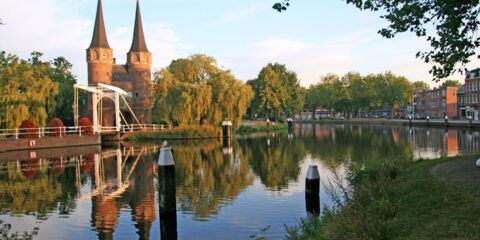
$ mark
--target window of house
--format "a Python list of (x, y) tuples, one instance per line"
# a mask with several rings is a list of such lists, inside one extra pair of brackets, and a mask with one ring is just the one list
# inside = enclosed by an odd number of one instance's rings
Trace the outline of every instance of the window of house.
[(139, 93), (137, 92), (135, 92), (135, 97), (139, 97)]

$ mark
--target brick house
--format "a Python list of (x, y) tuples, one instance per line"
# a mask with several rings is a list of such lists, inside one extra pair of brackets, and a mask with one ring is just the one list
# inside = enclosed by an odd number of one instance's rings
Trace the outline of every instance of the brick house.
[(466, 71), (465, 86), (464, 84), (465, 94), (465, 111), (467, 117), (471, 117), (475, 120), (479, 120), (480, 98), (480, 68), (478, 68), (470, 71)]
[(457, 95), (458, 87), (442, 87), (440, 88), (436, 88), (432, 90), (418, 91), (414, 93), (415, 108), (415, 112), (416, 118), (426, 118), (427, 116), (431, 118), (443, 118), (448, 115), (449, 119), (454, 119), (458, 117), (457, 102)]

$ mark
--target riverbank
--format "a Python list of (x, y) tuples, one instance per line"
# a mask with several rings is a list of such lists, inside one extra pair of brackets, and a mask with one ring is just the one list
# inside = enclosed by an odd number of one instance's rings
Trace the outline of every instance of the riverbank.
[(166, 140), (189, 139), (198, 139), (221, 138), (221, 130), (213, 125), (192, 125), (190, 126), (184, 126), (176, 127), (169, 129), (165, 129), (161, 131), (151, 132), (139, 132), (128, 135), (123, 138), (123, 140), (135, 142), (138, 141)]
[(288, 128), (288, 124), (286, 123), (270, 123), (270, 125), (267, 125), (267, 122), (263, 121), (242, 121), (241, 125), (240, 126), (235, 132), (241, 134), (245, 134), (263, 132), (276, 131), (287, 130)]
[(390, 162), (385, 162), (371, 166), (353, 166), (350, 178), (352, 189), (348, 191), (345, 202), (332, 210), (325, 211), (323, 219), (314, 218), (301, 221), (299, 225), (288, 229), (287, 239), (480, 239), (480, 198), (467, 188), (459, 187), (459, 182), (450, 181), (451, 178), (438, 177), (438, 167), (444, 164), (461, 163), (475, 165), (476, 156), (464, 156), (462, 157), (444, 158), (413, 162), (407, 162), (401, 159)]
[(472, 121), (471, 123), (467, 120), (450, 120), (446, 123), (444, 119), (416, 120), (411, 121), (407, 119), (386, 119), (374, 118), (370, 119), (366, 118), (352, 118), (354, 119), (336, 120), (294, 120), (295, 122), (300, 123), (315, 123), (338, 124), (370, 124), (393, 125), (406, 125), (432, 127), (444, 127), (469, 128), (480, 128), (480, 121)]

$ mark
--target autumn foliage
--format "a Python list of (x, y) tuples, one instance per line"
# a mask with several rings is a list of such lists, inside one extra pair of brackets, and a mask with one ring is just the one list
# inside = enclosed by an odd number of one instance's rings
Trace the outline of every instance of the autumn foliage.
[(20, 127), (20, 138), (38, 138), (38, 132), (39, 130), (37, 126), (32, 120), (28, 119), (23, 121), (22, 120)]
[(49, 136), (58, 136), (65, 135), (65, 132), (64, 125), (61, 119), (57, 118), (53, 118), (50, 122), (48, 126), (49, 128), (53, 128), (49, 130)]
[(81, 118), (79, 122), (79, 126), (81, 127), (81, 131), (82, 135), (93, 135), (93, 125), (89, 118)]

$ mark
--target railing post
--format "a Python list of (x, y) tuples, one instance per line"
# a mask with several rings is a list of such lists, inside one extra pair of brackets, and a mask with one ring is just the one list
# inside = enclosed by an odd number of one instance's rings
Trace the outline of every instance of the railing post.
[(15, 139), (18, 139), (19, 137), (19, 129), (17, 128), (15, 128)]
[(38, 135), (40, 139), (41, 137), (41, 132), (42, 132), (41, 128), (38, 128)]
[(79, 137), (80, 136), (82, 136), (82, 130), (81, 132), (82, 128), (81, 126), (77, 128), (78, 130)]

